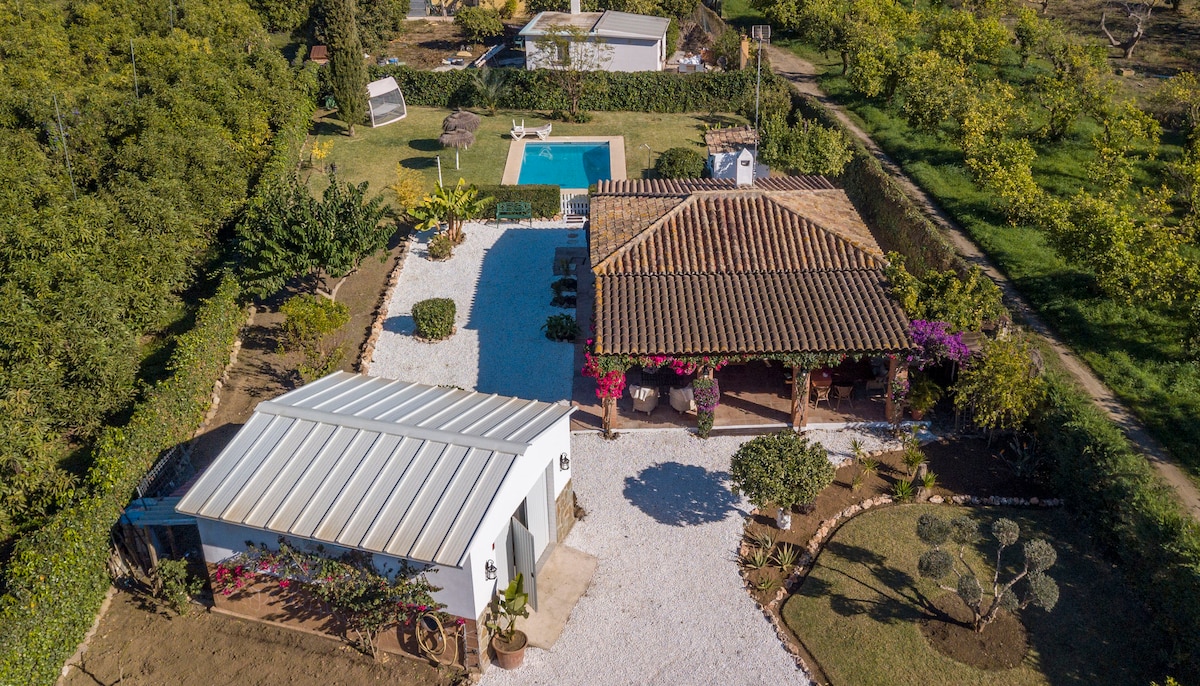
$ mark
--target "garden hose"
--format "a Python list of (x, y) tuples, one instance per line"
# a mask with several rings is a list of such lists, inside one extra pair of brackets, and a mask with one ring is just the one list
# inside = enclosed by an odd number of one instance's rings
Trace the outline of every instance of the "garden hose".
[[(450, 644), (443, 622), (435, 615), (430, 613), (421, 616), (416, 623), (416, 635), (418, 646), (426, 656), (441, 664), (456, 664), (458, 657), (458, 642), (454, 640), (454, 654), (452, 659), (447, 662), (443, 659)], [(426, 633), (435, 638), (440, 636), (442, 647), (441, 651), (436, 653), (430, 645), (430, 639), (426, 637)], [(426, 621), (430, 622), (433, 628), (424, 631)]]

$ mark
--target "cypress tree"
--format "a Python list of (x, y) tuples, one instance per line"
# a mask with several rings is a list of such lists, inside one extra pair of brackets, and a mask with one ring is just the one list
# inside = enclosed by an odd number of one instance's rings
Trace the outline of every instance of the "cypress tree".
[(330, 70), (333, 94), (338, 106), (340, 118), (348, 125), (348, 135), (354, 136), (354, 126), (362, 121), (367, 110), (367, 71), (363, 55), (364, 51), (357, 30), (355, 0), (326, 0), (327, 37), (330, 54)]

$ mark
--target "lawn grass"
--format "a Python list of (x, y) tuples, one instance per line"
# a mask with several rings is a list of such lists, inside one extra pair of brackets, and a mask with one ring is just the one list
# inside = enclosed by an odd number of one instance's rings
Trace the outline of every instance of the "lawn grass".
[[(397, 164), (421, 171), (430, 190), (437, 181), (436, 156), (441, 156), (444, 183), (452, 184), (460, 177), (473, 184), (500, 184), (511, 141), (509, 134), (513, 120), (524, 121), (527, 127), (540, 126), (548, 121), (543, 115), (532, 112), (499, 111), (495, 116), (483, 116), (474, 145), (460, 153), (461, 170), (455, 171), (454, 148), (443, 149), (437, 142), (443, 120), (451, 111), (439, 108), (409, 107), (407, 117), (401, 121), (375, 129), (365, 126), (356, 127), (355, 138), (345, 136), (340, 122), (332, 118), (319, 119), (315, 125), (312, 140), (334, 143), (329, 156), (317, 165), (336, 164), (341, 179), (354, 182), (369, 181), (370, 194), (383, 192), (387, 198), (386, 186), (394, 182)], [(684, 146), (703, 151), (703, 134), (706, 123), (740, 124), (746, 122), (736, 115), (676, 114), (628, 112), (594, 112), (592, 121), (584, 124), (553, 122), (553, 136), (591, 135), (624, 137), (628, 178), (643, 178), (647, 173), (647, 151), (643, 144), (650, 146), (653, 159), (670, 147)], [(320, 192), (328, 183), (326, 174), (314, 173), (309, 182), (315, 192)]]
[[(1026, 510), (909, 505), (873, 511), (850, 520), (831, 539), (797, 593), (784, 602), (782, 618), (799, 637), (833, 683), (861, 686), (942, 684), (1023, 686), (1036, 684), (1095, 683), (1147, 684), (1161, 675), (1162, 640), (1146, 613), (1130, 598), (1120, 580), (1089, 548), (1084, 537), (1076, 533), (1062, 510)], [(930, 510), (947, 517), (967, 514), (986, 526), (999, 517), (1011, 518), (1021, 526), (1023, 540), (1042, 537), (1054, 544), (1059, 558), (1049, 572), (1061, 587), (1060, 601), (1051, 613), (1029, 608), (1020, 615), (1029, 633), (1031, 651), (1016, 669), (987, 672), (955, 661), (930, 647), (916, 621), (924, 614), (923, 605), (946, 593), (934, 583), (917, 575), (917, 559), (926, 548), (915, 535), (917, 516)], [(991, 571), (984, 557), (994, 557), (994, 540), (989, 539), (968, 557), (975, 569)], [(1020, 559), (1020, 550), (1007, 550), (1005, 560), (1012, 564)]]
[[(854, 94), (843, 77), (836, 57), (826, 60), (811, 51), (796, 49), (797, 54), (814, 61), (823, 74), (819, 82), (826, 93), (842, 104), (883, 149), (966, 230), (1051, 325), (1185, 467), (1194, 480), (1200, 478), (1200, 454), (1193, 447), (1200, 443), (1200, 365), (1188, 359), (1182, 347), (1188, 322), (1185, 311), (1116, 302), (1099, 294), (1087, 266), (1067, 263), (1048, 245), (1042, 232), (1034, 227), (1012, 225), (991, 208), (991, 198), (972, 181), (960, 151), (948, 137), (915, 132), (898, 116), (880, 103)], [(1082, 169), (1092, 153), (1088, 142), (1095, 123), (1082, 122), (1071, 137), (1053, 146), (1042, 146), (1034, 169), (1036, 177), (1049, 191), (1064, 194), (1090, 185)], [(1167, 135), (1159, 158), (1137, 169), (1135, 184), (1156, 185), (1162, 182), (1162, 165), (1180, 155), (1178, 136)]]

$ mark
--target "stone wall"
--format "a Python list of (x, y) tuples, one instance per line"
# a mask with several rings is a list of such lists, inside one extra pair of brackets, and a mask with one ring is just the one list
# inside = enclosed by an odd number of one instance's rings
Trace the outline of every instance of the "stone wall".
[(575, 498), (573, 488), (573, 482), (569, 480), (556, 500), (557, 523), (556, 542), (562, 543), (576, 522), (575, 509)]

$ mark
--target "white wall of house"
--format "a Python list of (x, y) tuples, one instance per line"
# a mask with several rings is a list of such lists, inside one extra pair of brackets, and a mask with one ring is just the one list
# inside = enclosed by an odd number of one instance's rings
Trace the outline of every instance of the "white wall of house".
[[(457, 616), (478, 618), (498, 588), (505, 586), (509, 580), (507, 545), (511, 516), (524, 499), (530, 508), (538, 505), (539, 513), (530, 513), (529, 517), (537, 554), (541, 554), (554, 537), (555, 499), (570, 480), (570, 470), (559, 470), (559, 456), (565, 452), (570, 456), (570, 419), (568, 414), (546, 430), (514, 463), (488, 514), (478, 528), (461, 567), (417, 565), (430, 570), (427, 576), (433, 585), (442, 588), (433, 595), (437, 601), (446, 605), (446, 611)], [(280, 535), (268, 531), (200, 518), (196, 518), (206, 562), (215, 564), (245, 550), (247, 542), (276, 549)], [(373, 559), (379, 571), (399, 569), (402, 559), (374, 553)], [(319, 542), (293, 537), (285, 538), (298, 549), (312, 550)], [(494, 559), (498, 571), (496, 580), (486, 580), (485, 562)], [(348, 550), (334, 545), (322, 544), (327, 553), (336, 556)], [(545, 522), (540, 526), (534, 525), (535, 521)]]
[[(656, 40), (620, 38), (609, 38), (604, 40), (604, 45), (599, 48), (590, 43), (586, 45), (575, 43), (571, 46), (575, 59), (587, 62), (594, 61), (597, 49), (602, 59), (602, 69), (606, 71), (622, 71), (626, 72), (647, 71), (662, 71), (666, 61), (665, 36)], [(526, 42), (526, 69), (552, 68), (554, 63), (554, 43), (548, 40), (539, 40), (535, 37), (530, 37)]]

